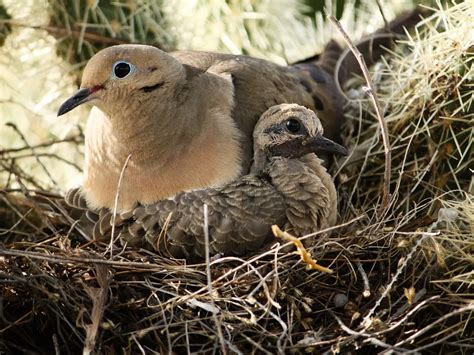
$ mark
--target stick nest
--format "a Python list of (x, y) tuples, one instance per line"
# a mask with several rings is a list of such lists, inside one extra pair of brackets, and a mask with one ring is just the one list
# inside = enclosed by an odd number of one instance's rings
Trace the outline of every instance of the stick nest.
[[(473, 10), (467, 2), (436, 13), (419, 26), (417, 34), (398, 46), (390, 62), (376, 65), (373, 75), (389, 129), (392, 152), (391, 204), (384, 211), (379, 208), (383, 185), (384, 154), (376, 118), (359, 112), (372, 112), (358, 81), (350, 93), (354, 99), (347, 111), (354, 114), (346, 143), (353, 153), (332, 172), (337, 175), (341, 223), (329, 236), (323, 236), (308, 250), (318, 263), (333, 270), (332, 274), (308, 270), (305, 260), (292, 252), (292, 242), (246, 258), (228, 257), (212, 259), (209, 264), (187, 265), (184, 261), (164, 259), (148, 251), (114, 247), (111, 254), (106, 245), (85, 242), (72, 225), (59, 225), (35, 202), (34, 193), (27, 189), (35, 181), (18, 167), (15, 156), (30, 151), (40, 155), (45, 145), (1, 152), (1, 168), (9, 173), (5, 189), (0, 192), (0, 272), (2, 349), (33, 353), (72, 352), (96, 353), (201, 352), (252, 353), (350, 351), (361, 348), (374, 351), (471, 352), (473, 347), (472, 318), (474, 304), (472, 295), (473, 273), (474, 197), (472, 193), (473, 141), (473, 38)], [(79, 144), (76, 139), (65, 144)]]

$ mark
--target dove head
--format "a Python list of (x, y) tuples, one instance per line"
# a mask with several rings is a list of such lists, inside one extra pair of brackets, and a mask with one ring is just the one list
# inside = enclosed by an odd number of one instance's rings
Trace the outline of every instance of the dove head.
[(326, 152), (344, 155), (348, 154), (346, 148), (324, 137), (323, 136), (323, 128), (321, 122), (314, 112), (306, 108), (296, 104), (281, 104), (270, 108), (261, 116), (254, 130), (254, 147), (255, 153), (264, 152), (267, 157), (272, 157), (279, 156), (289, 158), (298, 158), (310, 153), (319, 153)]
[(175, 94), (176, 85), (182, 81), (178, 79), (185, 77), (185, 71), (181, 64), (171, 56), (155, 47), (144, 45), (118, 45), (103, 49), (91, 58), (84, 69), (80, 90), (62, 104), (58, 112), (58, 116), (65, 114), (81, 104), (88, 102), (98, 107), (103, 111), (113, 116), (114, 112), (123, 112), (128, 107), (133, 106), (133, 102), (142, 103), (152, 95), (156, 101), (157, 95), (166, 101), (168, 96)]

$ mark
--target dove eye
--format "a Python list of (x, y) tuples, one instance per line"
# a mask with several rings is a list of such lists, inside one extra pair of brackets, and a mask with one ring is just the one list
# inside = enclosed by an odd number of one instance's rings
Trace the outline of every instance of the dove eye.
[(113, 66), (113, 76), (120, 79), (127, 77), (133, 70), (134, 69), (133, 65), (124, 61), (117, 61)]
[(301, 124), (297, 119), (291, 118), (287, 120), (285, 125), (286, 125), (287, 130), (291, 133), (296, 134), (301, 132), (302, 128)]

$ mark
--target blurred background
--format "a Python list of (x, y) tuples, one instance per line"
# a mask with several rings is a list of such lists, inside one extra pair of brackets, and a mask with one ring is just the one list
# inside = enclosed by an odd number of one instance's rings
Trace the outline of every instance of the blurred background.
[(30, 181), (34, 188), (60, 190), (81, 184), (82, 150), (82, 130), (90, 107), (82, 107), (61, 118), (55, 117), (59, 105), (79, 87), (82, 68), (90, 57), (101, 48), (120, 43), (143, 43), (155, 45), (165, 50), (190, 49), (216, 51), (238, 54), (245, 54), (268, 59), (281, 64), (290, 63), (319, 53), (330, 38), (338, 37), (335, 28), (325, 21), (323, 9), (329, 13), (336, 14), (354, 40), (384, 24), (379, 6), (388, 20), (403, 10), (413, 8), (414, 1), (350, 0), (346, 1), (300, 0), (100, 0), (0, 0), (0, 155), (0, 186), (14, 187)]

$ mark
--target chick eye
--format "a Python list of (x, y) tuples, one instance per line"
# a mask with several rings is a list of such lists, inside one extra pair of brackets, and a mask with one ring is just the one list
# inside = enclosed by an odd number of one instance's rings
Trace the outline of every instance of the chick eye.
[(289, 132), (295, 134), (301, 131), (301, 126), (300, 122), (297, 119), (291, 118), (286, 121), (286, 127)]
[(113, 73), (115, 77), (121, 79), (121, 78), (125, 78), (132, 70), (132, 65), (128, 63), (123, 61), (118, 61), (120, 62), (115, 63), (113, 67)]

